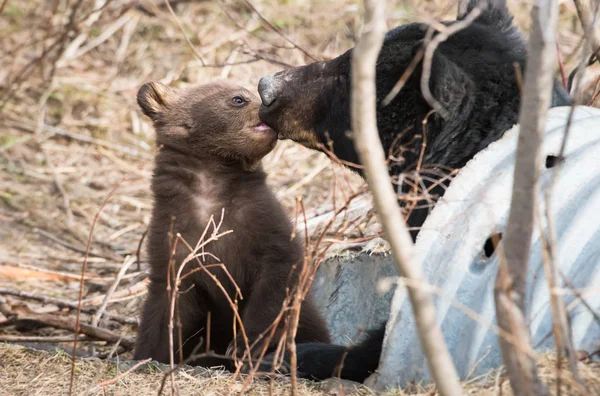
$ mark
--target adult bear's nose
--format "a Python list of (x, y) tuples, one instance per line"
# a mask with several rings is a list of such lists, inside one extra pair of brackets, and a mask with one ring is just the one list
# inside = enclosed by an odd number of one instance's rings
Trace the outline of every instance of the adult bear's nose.
[(264, 106), (269, 107), (276, 99), (278, 92), (278, 85), (276, 78), (272, 75), (262, 77), (259, 81), (258, 86), (258, 91), (261, 99)]

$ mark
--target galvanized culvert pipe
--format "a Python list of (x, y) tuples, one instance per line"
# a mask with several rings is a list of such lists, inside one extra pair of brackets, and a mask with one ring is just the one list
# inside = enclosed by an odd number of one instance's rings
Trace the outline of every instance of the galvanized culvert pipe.
[[(438, 320), (461, 379), (465, 380), (486, 373), (502, 364), (501, 354), (496, 333), (488, 324), (496, 324), (493, 292), (499, 257), (491, 240), (502, 236), (508, 217), (512, 189), (515, 154), (519, 129), (516, 125), (502, 138), (477, 155), (458, 174), (423, 226), (416, 244), (416, 250), (429, 283), (442, 290), (440, 295), (435, 298)], [(559, 271), (578, 289), (595, 312), (600, 313), (600, 109), (579, 106), (575, 112), (565, 154), (556, 183), (551, 208), (557, 239), (557, 264)], [(426, 360), (421, 350), (405, 287), (401, 286), (395, 290), (379, 371), (370, 381), (377, 389), (401, 386), (411, 382), (420, 383), (430, 381)], [(528, 319), (534, 347), (540, 352), (552, 350), (554, 346), (549, 292), (543, 267), (540, 227), (547, 227), (544, 215), (532, 238), (526, 298)], [(543, 147), (545, 166), (541, 173), (541, 190), (538, 195), (539, 213), (545, 213), (544, 191), (551, 181), (552, 168), (556, 163), (570, 108), (562, 107), (549, 110)], [(590, 351), (600, 350), (600, 324), (574, 293), (567, 291), (564, 297), (569, 314), (575, 348)], [(475, 320), (454, 306), (455, 301), (473, 311), (479, 319)], [(560, 286), (568, 290), (563, 281), (559, 279)]]

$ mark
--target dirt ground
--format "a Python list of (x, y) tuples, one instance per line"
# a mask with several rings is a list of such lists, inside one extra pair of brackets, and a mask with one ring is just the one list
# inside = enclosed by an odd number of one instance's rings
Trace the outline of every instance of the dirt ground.
[[(148, 225), (152, 203), (149, 187), (155, 146), (151, 125), (138, 109), (134, 96), (142, 84), (155, 79), (179, 87), (227, 77), (255, 91), (259, 77), (283, 68), (334, 57), (351, 47), (360, 30), (360, 4), (351, 0), (172, 1), (172, 13), (162, 0), (88, 0), (20, 1), (0, 1), (0, 340), (11, 344), (0, 344), (0, 394), (66, 394), (70, 361), (64, 352), (34, 352), (16, 345), (47, 349), (57, 346), (69, 349), (80, 286), (81, 269), (90, 233), (91, 239), (84, 284), (81, 323), (92, 323), (99, 307), (107, 313), (96, 323), (117, 339), (104, 342), (90, 335), (81, 341), (81, 353), (129, 359), (135, 324), (145, 292), (146, 265), (142, 237)], [(320, 154), (285, 141), (263, 160), (270, 184), (293, 217), (298, 195), (302, 198), (309, 219), (343, 205), (347, 198), (364, 189), (364, 181)], [(123, 375), (123, 368), (94, 359), (77, 361), (75, 393), (90, 391), (94, 394), (143, 394), (156, 392), (164, 374), (147, 370)], [(407, 22), (454, 18), (456, 5), (448, 0), (387, 1), (388, 28)], [(225, 373), (183, 370), (174, 375), (180, 394), (226, 394), (241, 390), (242, 382)], [(565, 78), (579, 61), (582, 31), (572, 2), (561, 3), (559, 45)], [(379, 227), (370, 214), (357, 224), (326, 236), (331, 244), (379, 236)], [(583, 80), (585, 104), (595, 100), (600, 69), (592, 65)], [(519, 26), (527, 32), (529, 1), (508, 1)], [(318, 390), (313, 383), (302, 382), (297, 392), (304, 395), (338, 392)], [(250, 394), (269, 394), (269, 385), (259, 381), (250, 385)], [(289, 380), (277, 379), (271, 393), (289, 392)], [(582, 365), (596, 385), (600, 370), (594, 365)], [(49, 325), (47, 316), (61, 318), (58, 324)], [(116, 380), (104, 387), (98, 385), (112, 378)], [(120, 269), (125, 275), (115, 282)], [(120, 337), (120, 347), (112, 348)]]

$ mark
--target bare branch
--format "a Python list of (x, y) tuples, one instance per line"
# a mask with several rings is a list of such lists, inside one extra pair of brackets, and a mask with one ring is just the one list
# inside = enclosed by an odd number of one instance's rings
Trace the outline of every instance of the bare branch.
[[(39, 295), (24, 291), (0, 288), (0, 295), (8, 295), (30, 300), (38, 301), (44, 304), (52, 304), (62, 308), (77, 309), (79, 304), (78, 302), (71, 302), (47, 296)], [(125, 324), (132, 324), (137, 325), (139, 321), (135, 318), (129, 317), (108, 312), (104, 312), (103, 315), (111, 320)], [(97, 307), (81, 307), (81, 312), (92, 314), (97, 312)]]
[(525, 317), (525, 290), (531, 238), (533, 230), (539, 174), (541, 163), (540, 149), (545, 127), (546, 114), (550, 104), (556, 55), (555, 35), (558, 16), (558, 4), (556, 0), (540, 0), (532, 9), (532, 30), (529, 42), (529, 52), (520, 111), (520, 132), (514, 174), (514, 183), (509, 218), (503, 242), (503, 249), (505, 260), (501, 260), (495, 287), (495, 298), (498, 325), (518, 340), (517, 345), (499, 339), (503, 358), (513, 391), (517, 395), (548, 395), (548, 390), (538, 377), (535, 359), (521, 352), (519, 346), (526, 347), (532, 344)]
[(462, 19), (466, 16), (467, 12), (467, 8), (470, 1), (471, 0), (459, 0), (458, 3), (457, 19)]
[(69, 394), (72, 394), (75, 374), (75, 360), (77, 348), (77, 343), (80, 330), (85, 333), (87, 328), (90, 328), (94, 326), (81, 325), (80, 321), (83, 296), (84, 281), (88, 257), (91, 246), (92, 238), (94, 229), (101, 211), (102, 211), (112, 196), (118, 188), (125, 180), (125, 177), (111, 190), (102, 203), (95, 215), (90, 230), (86, 248), (86, 253), (83, 260), (81, 271), (81, 276), (79, 284), (78, 307), (74, 327), (75, 337), (73, 345), (73, 353), (71, 369), (71, 373), (69, 387)]
[(590, 2), (590, 6), (581, 0), (573, 0), (577, 13), (582, 25), (586, 40), (588, 40), (591, 45), (593, 54), (600, 49), (600, 40), (599, 33), (596, 26), (596, 17), (598, 9), (598, 2), (596, 1), (594, 6), (594, 10), (592, 12), (591, 7), (594, 2)]
[[(590, 10), (579, 0), (574, 1), (584, 32), (584, 36), (582, 46), (581, 61), (569, 76), (567, 87), (575, 103), (580, 105), (581, 99), (581, 84), (586, 68), (594, 62), (600, 50), (600, 40), (596, 34), (595, 28), (600, 6), (600, 1), (596, 2), (594, 9)], [(569, 117), (565, 134), (564, 142), (568, 136), (571, 121), (573, 114), (571, 110)], [(564, 143), (561, 147), (561, 152), (564, 151)]]
[(92, 326), (97, 326), (102, 316), (105, 312), (107, 306), (110, 301), (110, 299), (116, 290), (120, 282), (127, 271), (131, 265), (135, 263), (135, 259), (129, 255), (125, 260), (121, 268), (117, 274), (114, 281), (109, 288), (104, 299), (103, 303), (94, 315), (91, 322)]
[(423, 96), (430, 106), (445, 119), (449, 117), (449, 113), (443, 107), (432, 94), (429, 85), (431, 73), (433, 56), (435, 51), (440, 44), (454, 34), (468, 27), (481, 13), (481, 9), (476, 7), (462, 20), (458, 21), (450, 26), (443, 29), (430, 41), (426, 44), (423, 62), (421, 79), (420, 83)]
[(305, 54), (306, 56), (314, 61), (318, 61), (320, 60), (305, 49), (293, 41), (283, 32), (260, 13), (257, 9), (251, 2), (247, 0), (243, 0), (246, 5), (254, 12), (255, 12), (264, 23), (268, 25), (270, 29), (271, 29), (278, 34), (295, 48)]
[[(49, 314), (39, 313), (28, 313), (21, 315), (17, 315), (17, 320), (22, 321), (31, 321), (57, 328), (77, 332), (76, 336), (78, 341), (84, 340), (78, 333), (82, 333), (88, 337), (113, 343), (120, 342), (121, 345), (128, 349), (133, 349), (134, 343), (134, 339), (131, 337), (123, 337), (109, 330), (85, 324), (78, 323), (73, 318)], [(76, 349), (73, 349), (72, 356), (75, 361)], [(70, 340), (74, 340), (72, 336)]]
[[(413, 244), (405, 223), (397, 204), (397, 200), (388, 171), (383, 150), (377, 129), (376, 111), (375, 65), (384, 38), (385, 30), (383, 1), (367, 0), (365, 4), (365, 14), (364, 31), (354, 51), (352, 58), (352, 128), (354, 135), (354, 143), (362, 163), (365, 167), (366, 179), (373, 193), (375, 206), (391, 249), (397, 269), (406, 278), (420, 282), (424, 279), (420, 264), (413, 260)], [(463, 393), (459, 380), (437, 321), (433, 300), (428, 292), (419, 288), (407, 288), (416, 321), (422, 346), (428, 359), (429, 368), (441, 395), (459, 395)]]

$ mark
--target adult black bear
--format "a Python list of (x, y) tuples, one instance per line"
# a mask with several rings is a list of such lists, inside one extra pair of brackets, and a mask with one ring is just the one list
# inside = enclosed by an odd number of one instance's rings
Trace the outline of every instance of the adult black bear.
[[(386, 107), (381, 103), (408, 67), (415, 56), (423, 47), (428, 25), (417, 23), (397, 27), (387, 34), (377, 62), (377, 118), (380, 137), (385, 150), (397, 159), (391, 169), (392, 176), (416, 170), (422, 144), (422, 135), (426, 135), (426, 147), (422, 157), (421, 175), (426, 174), (425, 188), (432, 188), (430, 194), (441, 196), (449, 182), (442, 172), (463, 167), (474, 155), (499, 138), (518, 121), (520, 94), (516, 69), (525, 70), (526, 46), (503, 0), (471, 0), (463, 17), (478, 5), (482, 12), (475, 22), (452, 36), (438, 47), (433, 57), (429, 86), (432, 94), (448, 113), (445, 118), (436, 113), (430, 114), (431, 108), (420, 90), (421, 68), (420, 63), (397, 96)], [(261, 78), (258, 88), (262, 101), (259, 118), (279, 133), (280, 138), (290, 138), (310, 148), (321, 150), (331, 142), (335, 156), (347, 162), (359, 163), (351, 137), (346, 133), (350, 128), (350, 101), (351, 89), (350, 70), (352, 49), (337, 58), (287, 70)], [(384, 332), (382, 328), (373, 332), (360, 344), (349, 349), (335, 345), (304, 344), (297, 347), (300, 375), (321, 379), (331, 377), (343, 358), (342, 378), (362, 381), (377, 368)], [(415, 238), (428, 213), (428, 209), (413, 210), (407, 220)], [(569, 105), (569, 96), (555, 81), (552, 106)], [(411, 187), (402, 184), (404, 191)], [(445, 22), (447, 27), (455, 22)]]

